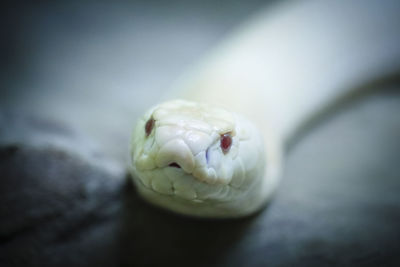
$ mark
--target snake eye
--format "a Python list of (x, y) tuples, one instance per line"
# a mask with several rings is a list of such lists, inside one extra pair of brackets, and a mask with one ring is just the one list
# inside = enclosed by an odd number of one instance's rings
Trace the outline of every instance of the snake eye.
[(147, 138), (151, 133), (154, 127), (155, 121), (152, 117), (146, 122), (145, 126), (145, 130), (146, 136)]
[(220, 144), (221, 148), (225, 155), (230, 149), (232, 144), (232, 138), (230, 134), (228, 133), (221, 135), (221, 139)]

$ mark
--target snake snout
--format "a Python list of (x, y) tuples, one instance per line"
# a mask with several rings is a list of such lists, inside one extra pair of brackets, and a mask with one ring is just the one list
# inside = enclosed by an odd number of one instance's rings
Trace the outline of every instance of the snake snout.
[(190, 149), (187, 145), (183, 140), (178, 138), (171, 140), (163, 145), (160, 149), (155, 159), (157, 166), (162, 168), (167, 166), (179, 168), (183, 169), (185, 172), (190, 173), (192, 172), (195, 166), (195, 163), (193, 155)]

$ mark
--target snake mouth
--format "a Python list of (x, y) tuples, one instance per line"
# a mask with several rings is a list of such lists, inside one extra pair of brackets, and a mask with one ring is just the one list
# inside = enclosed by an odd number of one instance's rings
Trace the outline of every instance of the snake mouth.
[(171, 167), (177, 168), (181, 168), (181, 166), (175, 162), (171, 163), (168, 165)]

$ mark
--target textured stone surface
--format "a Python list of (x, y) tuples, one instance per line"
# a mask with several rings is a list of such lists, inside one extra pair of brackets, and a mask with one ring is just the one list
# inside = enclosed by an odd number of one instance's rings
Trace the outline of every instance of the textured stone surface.
[(14, 264), (18, 266), (55, 266), (59, 265), (70, 266), (92, 266), (100, 262), (105, 266), (115, 262), (115, 257), (117, 229), (113, 218), (118, 216), (121, 180), (94, 169), (62, 151), (51, 149), (40, 149), (17, 145), (3, 146), (0, 153), (1, 162), (0, 167), (1, 179), (0, 200), (0, 236), (1, 244), (0, 261), (7, 266)]

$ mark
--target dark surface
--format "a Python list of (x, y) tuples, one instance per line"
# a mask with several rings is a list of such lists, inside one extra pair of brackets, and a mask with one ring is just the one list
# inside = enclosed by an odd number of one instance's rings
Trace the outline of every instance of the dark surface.
[(0, 154), (1, 190), (0, 194), (1, 238), (0, 260), (3, 266), (112, 266), (117, 265), (142, 266), (148, 264), (163, 266), (167, 264), (186, 266), (355, 266), (397, 266), (400, 262), (400, 182), (398, 161), (400, 154), (400, 121), (398, 116), (400, 109), (400, 95), (394, 90), (371, 96), (352, 104), (319, 126), (292, 150), (288, 157), (285, 174), (277, 196), (268, 208), (255, 216), (243, 220), (218, 221), (196, 220), (170, 214), (152, 207), (138, 199), (134, 189), (129, 180), (122, 176), (115, 177), (89, 165), (79, 158), (53, 148), (34, 148), (22, 145), (2, 146)]
[(1, 266), (92, 266), (99, 263), (110, 266), (115, 262), (115, 253), (117, 249), (117, 229), (114, 224), (118, 221), (118, 216), (120, 193), (120, 187), (116, 180), (104, 173), (95, 170), (76, 159), (61, 151), (48, 149), (41, 150), (15, 145), (10, 145), (1, 149), (0, 156), (1, 190), (1, 201), (0, 208), (1, 220), (0, 224), (1, 232)]

